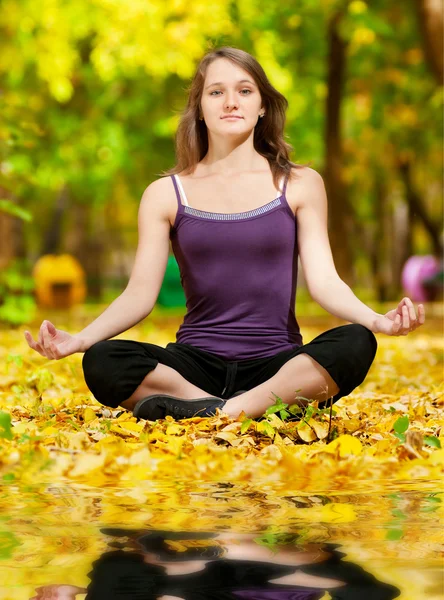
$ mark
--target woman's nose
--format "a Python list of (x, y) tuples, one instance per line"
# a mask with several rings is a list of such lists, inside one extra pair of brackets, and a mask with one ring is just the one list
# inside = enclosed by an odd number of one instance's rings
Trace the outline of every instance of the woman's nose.
[(235, 97), (227, 96), (225, 104), (227, 108), (234, 106), (237, 106), (237, 101)]

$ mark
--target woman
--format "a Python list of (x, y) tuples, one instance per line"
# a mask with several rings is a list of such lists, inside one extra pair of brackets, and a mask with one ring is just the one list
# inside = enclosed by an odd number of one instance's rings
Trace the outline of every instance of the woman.
[(260, 532), (255, 533), (153, 530), (142, 532), (120, 529), (101, 529), (102, 533), (127, 540), (107, 542), (110, 549), (93, 562), (89, 573), (90, 583), (87, 588), (63, 584), (51, 584), (36, 588), (36, 595), (30, 600), (46, 600), (53, 599), (74, 600), (78, 594), (86, 594), (85, 600), (152, 600), (322, 600), (327, 589), (332, 600), (391, 600), (400, 596), (400, 590), (394, 586), (379, 580), (360, 566), (342, 558), (346, 556), (339, 545), (330, 543), (299, 543), (299, 533), (275, 533), (272, 547), (262, 545), (259, 540)]
[[(404, 298), (395, 309), (382, 316), (360, 302), (336, 272), (327, 235), (327, 201), (322, 177), (310, 167), (293, 164), (289, 159), (290, 146), (283, 139), (287, 100), (270, 84), (261, 66), (251, 55), (239, 49), (224, 47), (204, 55), (195, 73), (176, 137), (178, 165), (144, 190), (139, 211), (139, 245), (127, 289), (92, 323), (74, 337), (44, 321), (37, 342), (26, 332), (27, 343), (42, 355), (56, 359), (82, 351), (85, 381), (99, 403), (114, 407), (123, 406), (139, 418), (154, 420), (170, 415), (175, 419), (216, 414), (218, 408), (234, 418), (244, 411), (249, 417), (260, 417), (277, 395), (286, 403), (304, 405), (308, 399), (318, 400), (320, 406), (345, 396), (364, 381), (378, 347), (374, 333), (405, 335), (425, 322), (424, 305), (418, 305), (418, 319), (410, 298)], [(144, 319), (154, 307), (164, 277), (170, 240), (179, 266), (187, 303), (187, 313), (174, 341), (164, 347), (128, 340), (109, 340)], [(304, 345), (295, 313), (298, 254), (311, 296), (331, 313), (351, 322), (323, 333)]]

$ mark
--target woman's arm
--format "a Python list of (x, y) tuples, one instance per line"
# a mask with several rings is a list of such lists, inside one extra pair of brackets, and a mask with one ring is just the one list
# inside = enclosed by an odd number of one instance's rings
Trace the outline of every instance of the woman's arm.
[(84, 352), (97, 342), (111, 338), (131, 328), (149, 315), (152, 309), (145, 290), (127, 287), (105, 310), (102, 314), (75, 336), (81, 341), (81, 348), (80, 352)]
[(59, 359), (77, 352), (84, 352), (95, 343), (115, 336), (129, 329), (149, 315), (155, 304), (164, 278), (169, 250), (169, 236), (170, 228), (169, 207), (173, 199), (167, 177), (155, 181), (147, 187), (142, 196), (139, 209), (138, 222), (139, 239), (137, 251), (130, 279), (125, 290), (119, 295), (101, 315), (79, 333), (74, 335), (58, 329), (49, 321), (43, 321), (36, 342), (26, 330), (25, 337), (29, 346), (47, 358)]
[(297, 205), (298, 247), (304, 277), (309, 293), (316, 302), (329, 313), (352, 323), (360, 324), (374, 333), (382, 332), (391, 335), (407, 335), (425, 322), (425, 312), (423, 304), (418, 305), (418, 319), (413, 304), (409, 298), (405, 298), (399, 303), (397, 308), (383, 315), (378, 313), (358, 299), (351, 289), (339, 276), (335, 267), (329, 240), (327, 223), (328, 219), (328, 204), (326, 191), (322, 176), (315, 169), (308, 168), (303, 171), (304, 175), (299, 181), (289, 184), (287, 193), (293, 204)]
[(128, 285), (122, 293), (100, 316), (77, 335), (83, 342), (84, 351), (96, 342), (113, 337), (129, 329), (138, 323), (151, 313), (157, 300), (165, 273), (169, 250), (169, 239), (170, 223), (168, 211), (168, 192), (172, 191), (167, 187), (169, 178), (162, 178), (149, 185), (144, 192), (140, 204), (138, 218), (138, 246), (134, 263)]

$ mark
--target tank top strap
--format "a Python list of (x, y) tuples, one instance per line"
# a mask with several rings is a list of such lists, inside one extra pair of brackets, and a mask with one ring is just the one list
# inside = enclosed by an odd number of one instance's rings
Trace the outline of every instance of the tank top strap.
[(170, 176), (175, 190), (178, 206), (179, 210), (182, 205), (180, 195), (180, 193), (176, 182), (175, 175), (172, 175)]
[(171, 175), (171, 176), (174, 186), (178, 203), (179, 209), (182, 205), (182, 199), (184, 205), (188, 206), (188, 202), (181, 182), (178, 176), (179, 175)]
[(290, 172), (283, 177), (283, 179), (282, 196), (286, 197), (286, 191), (287, 183), (289, 178)]

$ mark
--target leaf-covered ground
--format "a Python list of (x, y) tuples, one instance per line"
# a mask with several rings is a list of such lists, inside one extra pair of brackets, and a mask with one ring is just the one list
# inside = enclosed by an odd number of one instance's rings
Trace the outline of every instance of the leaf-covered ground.
[[(156, 423), (138, 421), (125, 409), (109, 410), (95, 401), (83, 381), (80, 354), (58, 361), (48, 361), (27, 347), (22, 330), (2, 331), (0, 386), (0, 579), (5, 587), (1, 600), (29, 598), (35, 586), (55, 581), (86, 586), (91, 563), (107, 546), (103, 535), (98, 535), (98, 526), (205, 531), (232, 529), (238, 532), (298, 531), (308, 543), (327, 539), (346, 544), (348, 560), (356, 560), (370, 572), (403, 590), (402, 600), (439, 599), (439, 564), (442, 477), (444, 469), (444, 435), (442, 413), (444, 401), (442, 320), (438, 307), (429, 308), (426, 325), (407, 337), (378, 336), (378, 353), (364, 384), (334, 405), (335, 415), (313, 411), (306, 421), (283, 422), (276, 413), (261, 421), (232, 420), (222, 415), (209, 419), (196, 418), (177, 422), (167, 419)], [(120, 337), (165, 344), (173, 340), (179, 319), (153, 318)], [(57, 325), (75, 333), (92, 319), (79, 309), (66, 316), (44, 314)], [(301, 320), (301, 327), (305, 342), (340, 322)]]
[[(219, 481), (250, 481), (260, 479), (276, 482), (295, 480), (302, 490), (315, 491), (362, 488), (362, 484), (398, 480), (427, 485), (442, 474), (444, 458), (442, 419), (443, 397), (443, 353), (442, 320), (429, 317), (425, 326), (408, 336), (391, 337), (379, 335), (377, 356), (364, 383), (351, 394), (334, 405), (334, 414), (317, 412), (315, 404), (301, 421), (282, 421), (277, 412), (260, 421), (246, 422), (245, 414), (234, 420), (222, 415), (212, 418), (195, 418), (176, 422), (169, 418), (155, 423), (136, 419), (125, 409), (108, 409), (94, 400), (83, 380), (80, 353), (58, 361), (47, 360), (28, 348), (21, 330), (2, 332), (2, 354), (0, 378), (1, 444), (0, 475), (4, 481), (69, 480), (99, 485), (167, 478), (176, 474), (179, 460), (181, 479)], [(122, 338), (146, 340), (164, 345), (173, 339), (180, 320), (154, 320), (123, 334)], [(305, 342), (334, 325), (326, 321), (316, 328), (301, 325)], [(70, 326), (75, 330), (75, 321), (71, 316)]]

